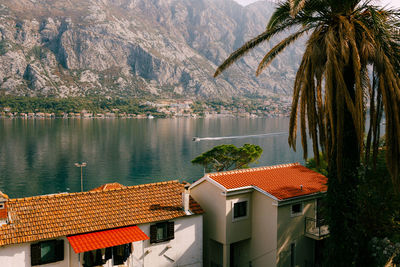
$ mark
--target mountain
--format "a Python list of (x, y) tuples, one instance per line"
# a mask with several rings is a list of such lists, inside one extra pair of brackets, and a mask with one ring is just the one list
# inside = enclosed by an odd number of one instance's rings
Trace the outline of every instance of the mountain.
[(267, 95), (271, 93), (289, 94), (302, 51), (303, 45), (291, 46), (258, 77), (254, 75), (257, 65), (271, 44), (265, 44), (252, 51), (215, 80), (212, 76), (217, 66), (231, 53), (245, 42), (263, 31), (274, 7), (272, 3), (261, 1), (244, 7), (231, 0), (2, 0), (0, 7), (0, 92), (15, 95), (40, 96), (55, 96), (59, 97), (91, 95), (137, 97), (147, 95), (153, 95), (161, 97), (182, 97), (223, 98), (235, 96), (248, 96)]

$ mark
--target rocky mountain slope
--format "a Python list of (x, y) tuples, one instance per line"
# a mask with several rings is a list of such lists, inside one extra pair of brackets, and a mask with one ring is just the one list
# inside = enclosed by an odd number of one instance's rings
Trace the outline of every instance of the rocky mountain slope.
[(57, 97), (88, 95), (119, 96), (132, 96), (155, 95), (162, 97), (220, 97), (265, 95), (272, 92), (280, 94), (290, 93), (295, 73), (302, 50), (302, 46), (292, 46), (259, 77), (255, 77), (254, 72), (264, 53), (273, 44), (265, 44), (250, 53), (217, 79), (212, 77), (217, 65), (221, 63), (227, 56), (247, 40), (263, 31), (274, 5), (267, 2), (259, 2), (243, 7), (232, 0), (2, 0), (0, 4), (0, 92), (18, 95), (59, 96)]

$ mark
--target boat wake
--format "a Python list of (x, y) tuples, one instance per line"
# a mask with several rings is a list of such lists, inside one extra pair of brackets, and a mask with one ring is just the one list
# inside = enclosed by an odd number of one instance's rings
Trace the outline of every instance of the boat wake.
[(219, 137), (205, 137), (201, 138), (199, 137), (193, 137), (192, 141), (198, 142), (201, 141), (211, 141), (229, 139), (240, 139), (249, 138), (262, 137), (273, 136), (282, 135), (286, 135), (289, 133), (285, 132), (279, 132), (275, 133), (271, 133), (252, 135), (233, 136)]

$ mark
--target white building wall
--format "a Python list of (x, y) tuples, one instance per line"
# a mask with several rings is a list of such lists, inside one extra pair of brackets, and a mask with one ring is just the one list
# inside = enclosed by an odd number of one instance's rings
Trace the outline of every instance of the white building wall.
[(16, 244), (18, 245), (13, 245), (5, 246), (0, 249), (0, 266), (4, 267), (23, 266), (31, 266), (30, 263), (30, 245), (28, 244)]
[[(136, 242), (133, 243), (134, 251), (124, 266), (135, 267), (171, 267), (176, 266), (199, 267), (203, 266), (203, 219), (202, 214), (178, 218), (170, 221), (174, 221), (175, 235), (174, 239), (169, 241), (159, 243), (151, 244), (149, 240)], [(30, 243), (18, 244), (0, 247), (0, 267), (31, 267)], [(77, 254), (74, 252), (67, 239), (63, 236), (64, 242), (64, 260), (39, 266), (48, 267), (81, 267), (83, 262), (83, 253)], [(137, 225), (146, 235), (150, 236), (150, 224)], [(110, 259), (103, 267), (112, 267), (112, 262)]]
[(203, 262), (206, 267), (210, 266), (210, 261), (217, 264), (222, 264), (223, 256), (222, 247), (226, 242), (226, 198), (221, 189), (207, 181), (201, 183), (190, 189), (190, 193), (197, 203), (199, 203), (205, 212), (204, 217), (203, 235), (204, 239)]
[[(250, 191), (249, 193), (239, 194), (232, 196), (226, 197), (226, 239), (224, 243), (229, 244), (245, 240), (246, 239), (251, 238), (252, 222), (252, 208), (253, 204), (251, 200), (252, 198), (252, 194)], [(234, 204), (241, 201), (247, 201), (247, 216), (235, 220), (233, 217), (233, 210)]]
[[(31, 267), (31, 249), (30, 247), (32, 243), (23, 243), (19, 244), (11, 245), (0, 247), (0, 267)], [(69, 244), (68, 240), (64, 237), (56, 239), (64, 239), (64, 260), (56, 262), (43, 265), (35, 265), (39, 267), (41, 266), (50, 267), (73, 267), (78, 266), (78, 255), (74, 253), (72, 249)], [(70, 250), (71, 251), (74, 256), (70, 255)], [(76, 264), (73, 264), (75, 260)], [(38, 242), (33, 242), (34, 243)]]
[(250, 242), (250, 260), (253, 267), (266, 267), (264, 266), (272, 267), (276, 266), (277, 240), (278, 218), (278, 213), (277, 202), (274, 200), (257, 191), (254, 191), (252, 197), (253, 206), (252, 207), (252, 236)]
[[(132, 256), (133, 262), (133, 266), (153, 267), (176, 266), (201, 267), (203, 260), (203, 230), (203, 220), (201, 215), (192, 216), (174, 219), (175, 236), (173, 240), (164, 242), (151, 244), (149, 240), (134, 243), (134, 251)], [(150, 224), (141, 224), (143, 225), (138, 225), (141, 230), (149, 236), (150, 236)]]
[(310, 265), (314, 263), (314, 240), (304, 235), (305, 223), (305, 217), (315, 218), (316, 200), (312, 199), (310, 200), (300, 201), (292, 203), (292, 204), (301, 203), (303, 207), (302, 215), (294, 216), (291, 215), (291, 204), (290, 204), (279, 206), (278, 211), (278, 216), (277, 257), (278, 262), (277, 266), (282, 267), (290, 267), (290, 246), (293, 242), (295, 245), (295, 259), (296, 265), (301, 267), (306, 265), (306, 260)]

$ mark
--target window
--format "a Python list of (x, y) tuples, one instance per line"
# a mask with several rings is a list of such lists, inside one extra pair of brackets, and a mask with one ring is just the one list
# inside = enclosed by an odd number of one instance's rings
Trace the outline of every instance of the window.
[(238, 202), (234, 203), (233, 212), (233, 219), (235, 219), (242, 218), (247, 216), (247, 201), (240, 201), (242, 202)]
[[(83, 259), (84, 265), (82, 266), (89, 267), (90, 267), (102, 265), (107, 261), (105, 260), (103, 260), (103, 254), (105, 253), (105, 249), (98, 249), (96, 250), (88, 251), (84, 252)], [(111, 254), (110, 257), (108, 258), (111, 258)]]
[(131, 254), (132, 250), (132, 244), (130, 243), (122, 245), (113, 247), (112, 249), (113, 253), (113, 265), (121, 265), (125, 263)]
[(164, 223), (159, 223), (150, 226), (150, 243), (157, 243), (166, 241), (174, 239), (174, 222), (162, 222)]
[(64, 240), (49, 240), (51, 241), (46, 241), (34, 244), (31, 245), (31, 264), (32, 266), (45, 264), (64, 260)]
[(293, 204), (291, 207), (291, 214), (292, 218), (293, 216), (297, 216), (302, 215), (303, 210), (303, 206), (302, 203), (296, 203), (298, 204)]
[(0, 203), (0, 209), (4, 209), (5, 205), (4, 207), (4, 203)]

